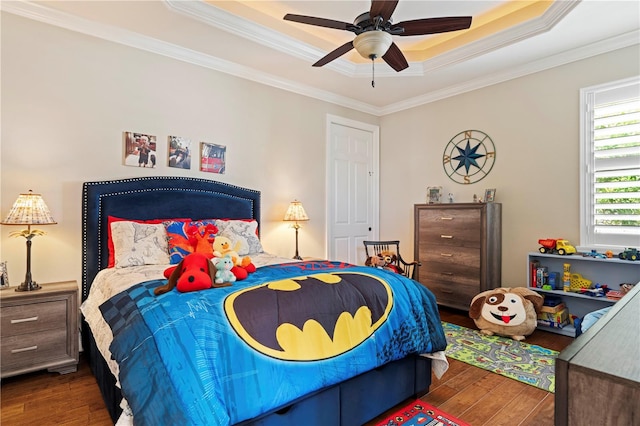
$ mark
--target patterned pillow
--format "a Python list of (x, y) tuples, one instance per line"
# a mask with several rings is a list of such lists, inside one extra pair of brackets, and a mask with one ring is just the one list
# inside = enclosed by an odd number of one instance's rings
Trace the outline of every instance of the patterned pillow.
[(164, 222), (168, 240), (168, 248), (171, 264), (177, 264), (187, 255), (196, 251), (209, 255), (211, 255), (213, 251), (212, 245), (213, 239), (218, 232), (218, 229), (215, 224), (215, 219), (207, 219), (209, 220), (189, 221), (172, 220)]
[(184, 219), (180, 218), (143, 220), (129, 219), (121, 218), (112, 216), (108, 216), (108, 226), (107, 230), (108, 236), (108, 251), (109, 255), (107, 268), (111, 268), (115, 266), (115, 252), (112, 235), (111, 226), (112, 223), (118, 221), (127, 221), (139, 223), (152, 224), (160, 224), (164, 221), (170, 220), (181, 221), (188, 221), (192, 220), (188, 218)]
[(122, 268), (132, 266), (162, 264), (169, 264), (169, 260), (168, 247), (165, 227), (161, 224), (145, 224), (128, 221), (119, 221), (111, 223), (111, 228), (115, 254), (115, 268)]
[(257, 221), (253, 220), (233, 220), (219, 219), (214, 222), (219, 229), (218, 235), (230, 238), (234, 247), (239, 241), (240, 247), (237, 251), (240, 256), (250, 255), (256, 253), (261, 253), (264, 251), (257, 234)]

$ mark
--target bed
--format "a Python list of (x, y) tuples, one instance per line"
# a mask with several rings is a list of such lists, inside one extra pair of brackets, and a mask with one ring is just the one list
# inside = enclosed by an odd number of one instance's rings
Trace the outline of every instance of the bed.
[[(82, 198), (82, 347), (114, 423), (132, 414), (135, 424), (163, 424), (320, 425), (360, 425), (408, 398), (427, 393), (431, 380), (432, 358), (441, 358), (446, 342), (433, 295), (421, 285), (398, 274), (339, 262), (282, 260), (265, 253), (248, 253), (258, 269), (229, 287), (181, 293), (175, 289), (158, 297), (153, 290), (166, 282), (162, 274), (173, 260), (127, 265), (128, 258), (114, 266), (110, 220), (117, 217), (121, 224), (139, 223), (166, 224), (171, 220), (205, 221), (214, 218), (230, 222), (251, 222), (258, 236), (260, 228), (260, 192), (220, 182), (188, 177), (146, 177), (84, 183)], [(277, 342), (265, 343), (249, 330), (278, 322), (292, 309), (309, 303), (294, 299), (283, 299), (281, 294), (300, 296), (289, 288), (272, 297), (273, 285), (315, 289), (313, 306), (332, 298), (319, 292), (342, 289), (365, 299), (369, 306), (337, 321), (344, 325), (363, 314), (372, 316), (368, 325), (357, 333), (345, 325), (347, 338), (338, 339), (340, 327), (336, 326), (330, 348), (308, 350), (309, 343), (289, 329), (286, 351)], [(334, 342), (353, 340), (346, 348)], [(274, 305), (256, 306), (268, 298)], [(244, 312), (252, 312), (253, 318), (245, 321)], [(219, 315), (215, 319), (203, 316), (205, 312)], [(115, 278), (125, 279), (126, 283), (113, 284)], [(193, 335), (193, 340), (183, 341), (186, 334)], [(185, 347), (184, 356), (178, 353), (178, 347)], [(189, 306), (187, 314), (177, 310)], [(241, 367), (244, 359), (251, 367)], [(277, 310), (277, 320), (270, 317)]]

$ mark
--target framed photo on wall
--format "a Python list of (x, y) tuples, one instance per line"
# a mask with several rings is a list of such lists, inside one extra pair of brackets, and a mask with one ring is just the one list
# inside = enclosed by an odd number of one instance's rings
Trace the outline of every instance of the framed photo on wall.
[(168, 166), (174, 168), (191, 169), (191, 141), (190, 139), (178, 136), (168, 136)]
[(200, 170), (204, 172), (223, 174), (225, 173), (226, 163), (226, 146), (202, 142), (201, 143), (201, 159)]
[(490, 203), (494, 202), (495, 198), (496, 189), (494, 188), (492, 189), (487, 189), (485, 190), (484, 201), (486, 203)]
[(430, 204), (436, 204), (441, 203), (442, 195), (442, 189), (441, 185), (436, 187), (428, 187), (427, 190), (427, 203)]
[(156, 136), (147, 134), (131, 132), (123, 132), (124, 144), (124, 165), (131, 166), (149, 168), (155, 168), (156, 164)]

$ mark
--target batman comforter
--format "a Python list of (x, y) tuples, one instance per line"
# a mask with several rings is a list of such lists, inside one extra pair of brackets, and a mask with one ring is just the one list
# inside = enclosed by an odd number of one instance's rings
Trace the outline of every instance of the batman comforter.
[(261, 267), (247, 278), (228, 287), (181, 294), (175, 290), (155, 297), (152, 290), (166, 281), (152, 280), (138, 284), (116, 295), (99, 307), (114, 336), (110, 350), (119, 367), (119, 380), (124, 395), (132, 409), (136, 424), (227, 425), (257, 416), (307, 394), (342, 381), (412, 353), (426, 353), (445, 350), (446, 342), (433, 295), (421, 285), (400, 275), (377, 269), (334, 262), (299, 262)]

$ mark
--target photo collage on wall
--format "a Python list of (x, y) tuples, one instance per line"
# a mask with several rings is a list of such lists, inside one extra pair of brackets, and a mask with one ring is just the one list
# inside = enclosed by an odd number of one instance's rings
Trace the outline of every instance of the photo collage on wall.
[[(148, 168), (156, 168), (159, 164), (157, 150), (157, 136), (148, 134), (126, 131), (123, 133), (124, 147), (124, 157), (123, 164), (126, 166)], [(167, 154), (166, 165), (171, 168), (191, 169), (191, 165), (193, 154), (193, 148), (191, 139), (180, 136), (167, 136)], [(226, 146), (204, 142), (200, 142), (200, 171), (209, 173), (224, 174), (226, 167)]]

